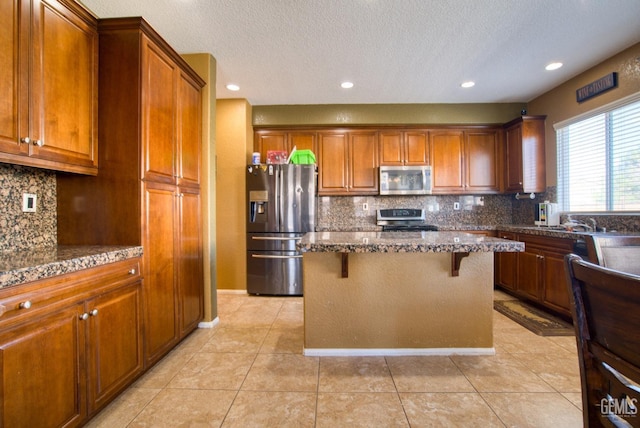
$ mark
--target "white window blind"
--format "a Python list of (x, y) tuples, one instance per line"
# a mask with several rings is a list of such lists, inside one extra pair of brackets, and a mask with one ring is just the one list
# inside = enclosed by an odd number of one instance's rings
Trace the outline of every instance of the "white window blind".
[(556, 126), (557, 144), (558, 190), (558, 201), (563, 211), (593, 212), (608, 211), (640, 211), (640, 103), (635, 96), (633, 101), (623, 105), (618, 105), (607, 110), (598, 112), (588, 117)]

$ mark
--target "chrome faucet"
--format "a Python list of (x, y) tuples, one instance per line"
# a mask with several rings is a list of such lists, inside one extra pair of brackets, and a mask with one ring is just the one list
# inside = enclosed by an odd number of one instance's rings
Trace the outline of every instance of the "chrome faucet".
[(595, 219), (593, 218), (588, 218), (589, 221), (592, 225), (592, 231), (595, 232), (597, 231), (597, 224)]

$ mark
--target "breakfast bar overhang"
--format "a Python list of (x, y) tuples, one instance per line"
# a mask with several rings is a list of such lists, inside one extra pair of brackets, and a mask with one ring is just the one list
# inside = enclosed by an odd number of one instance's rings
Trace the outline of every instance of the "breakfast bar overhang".
[(493, 278), (494, 252), (524, 252), (524, 243), (462, 232), (431, 232), (316, 232), (306, 234), (297, 246), (303, 253), (304, 297), (304, 354), (309, 356), (388, 355), (416, 355), (493, 354)]

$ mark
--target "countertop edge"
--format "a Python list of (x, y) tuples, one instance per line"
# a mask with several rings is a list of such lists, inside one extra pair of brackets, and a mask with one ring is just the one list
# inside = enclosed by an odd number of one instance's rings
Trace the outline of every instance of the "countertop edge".
[[(143, 256), (143, 246), (60, 246), (47, 249), (37, 249), (38, 256), (44, 261), (31, 264), (27, 262), (15, 262), (16, 266), (0, 272), (0, 289), (17, 286), (27, 283), (112, 263), (128, 259)], [(9, 257), (26, 257), (33, 252), (18, 252), (14, 253), (3, 253), (5, 259)]]
[(419, 232), (314, 232), (306, 234), (296, 245), (297, 249), (303, 253), (307, 252), (372, 253), (459, 253), (482, 252), (524, 252), (525, 245), (521, 242), (489, 237), (481, 237), (463, 234), (467, 236), (457, 236), (452, 230), (444, 232)]

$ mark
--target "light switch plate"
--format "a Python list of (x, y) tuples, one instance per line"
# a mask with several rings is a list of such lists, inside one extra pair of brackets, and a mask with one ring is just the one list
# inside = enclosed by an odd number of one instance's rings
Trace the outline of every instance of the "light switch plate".
[(36, 212), (36, 208), (37, 198), (36, 194), (25, 193), (23, 194), (23, 198), (22, 211), (25, 212)]

